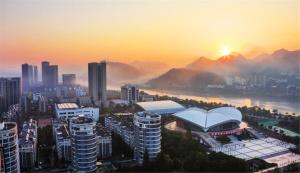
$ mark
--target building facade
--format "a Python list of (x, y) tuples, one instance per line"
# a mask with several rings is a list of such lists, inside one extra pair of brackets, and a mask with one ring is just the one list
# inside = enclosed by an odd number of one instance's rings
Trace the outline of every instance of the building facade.
[(140, 163), (144, 162), (143, 161), (144, 156), (145, 152), (148, 152), (149, 160), (151, 160), (155, 159), (157, 155), (161, 150), (161, 117), (160, 115), (148, 112), (139, 112), (134, 115), (134, 142), (135, 140), (134, 155), (135, 159)]
[(33, 70), (33, 66), (28, 64), (22, 64), (22, 92), (25, 93), (29, 92), (31, 88), (33, 85), (34, 77)]
[(110, 157), (111, 157), (112, 153), (112, 139), (110, 131), (108, 130), (99, 123), (98, 123), (96, 127), (97, 131), (97, 157), (100, 159), (104, 159)]
[(76, 75), (74, 74), (63, 74), (62, 77), (63, 85), (71, 86), (69, 85), (73, 86), (71, 85), (76, 85)]
[(70, 123), (71, 145), (72, 149), (71, 153), (72, 171), (77, 172), (95, 172), (97, 167), (96, 168), (97, 154), (97, 141), (96, 126), (96, 122), (91, 118), (83, 116), (78, 116), (80, 117), (75, 117), (71, 119)]
[(10, 105), (16, 104), (19, 103), (21, 94), (21, 82), (20, 78), (0, 78), (0, 114), (7, 111)]
[(19, 156), (18, 137), (17, 132), (18, 134), (17, 128), (17, 124), (13, 122), (1, 122), (0, 125), (0, 155), (1, 159), (0, 172), (15, 173), (20, 173)]
[(129, 102), (127, 103), (135, 103), (139, 101), (139, 89), (136, 85), (126, 84), (122, 86), (121, 87), (121, 100), (125, 100)]
[(88, 77), (89, 93), (92, 99), (96, 105), (102, 105), (106, 102), (107, 98), (107, 88), (106, 69), (106, 63), (107, 62), (103, 61), (99, 63), (89, 63), (88, 66)]
[(20, 166), (22, 169), (29, 170), (33, 168), (37, 160), (37, 121), (30, 119), (29, 121), (25, 122), (24, 123), (19, 138), (19, 150)]
[(119, 135), (127, 145), (129, 145), (133, 150), (134, 148), (134, 131), (133, 118), (133, 114), (131, 113), (116, 113), (105, 117), (105, 127), (112, 132), (113, 132)]
[(46, 61), (43, 61), (42, 64), (42, 81), (44, 86), (50, 87), (54, 87), (58, 85), (58, 65), (50, 65), (50, 63)]
[(99, 119), (99, 108), (97, 107), (80, 107), (75, 103), (62, 103), (60, 104), (55, 104), (55, 108), (56, 116), (57, 118), (61, 118), (63, 117), (67, 119), (81, 115), (85, 115), (85, 116), (93, 118), (96, 121), (100, 120)]
[(55, 139), (56, 149), (57, 155), (60, 160), (71, 161), (71, 139), (69, 131), (69, 129), (66, 122), (59, 121), (56, 119), (54, 119), (52, 125), (53, 123), (53, 138)]

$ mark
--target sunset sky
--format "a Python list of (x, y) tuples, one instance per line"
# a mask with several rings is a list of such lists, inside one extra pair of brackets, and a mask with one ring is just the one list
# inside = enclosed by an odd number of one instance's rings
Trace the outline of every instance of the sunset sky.
[(252, 56), (259, 52), (269, 53), (282, 47), (291, 50), (299, 49), (300, 7), (298, 0), (163, 0), (0, 0), (0, 70), (8, 70), (25, 62), (39, 64), (41, 60), (48, 60), (63, 67), (86, 65), (89, 61), (97, 61), (103, 58), (125, 62), (136, 60), (160, 61), (177, 66), (186, 64), (200, 56), (206, 56), (214, 59), (220, 56), (224, 48), (241, 53), (248, 56)]

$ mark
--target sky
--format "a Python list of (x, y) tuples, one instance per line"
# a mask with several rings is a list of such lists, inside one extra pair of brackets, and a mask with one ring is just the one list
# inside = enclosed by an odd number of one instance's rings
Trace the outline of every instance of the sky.
[(102, 59), (125, 62), (130, 62), (135, 60), (146, 61), (159, 61), (176, 66), (185, 65), (202, 55), (216, 60), (226, 50), (235, 51), (250, 57), (263, 52), (270, 53), (277, 49), (284, 48), (291, 50), (299, 49), (300, 7), (300, 0), (0, 0), (0, 72), (11, 73), (23, 63), (39, 64), (43, 60), (47, 60), (54, 64), (58, 64), (68, 70), (74, 70), (90, 62)]

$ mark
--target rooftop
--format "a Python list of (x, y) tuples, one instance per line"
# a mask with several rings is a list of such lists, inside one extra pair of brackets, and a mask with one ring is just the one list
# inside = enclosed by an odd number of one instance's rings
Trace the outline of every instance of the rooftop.
[(61, 104), (56, 104), (56, 107), (59, 109), (76, 109), (80, 107), (75, 103), (59, 103)]
[(184, 106), (183, 106), (178, 103), (171, 100), (161, 100), (163, 101), (159, 101), (143, 102), (137, 102), (136, 104), (142, 108), (144, 110), (150, 112), (161, 114), (168, 114), (175, 113), (180, 111), (185, 110)]
[(72, 120), (73, 123), (78, 124), (92, 123), (93, 121), (93, 119), (89, 117), (87, 117), (83, 115), (79, 115), (78, 117), (74, 117)]
[(240, 111), (232, 107), (223, 107), (214, 109), (207, 111), (203, 109), (197, 108), (193, 107), (195, 108), (190, 108), (180, 112), (178, 112), (174, 114), (173, 115), (178, 118), (184, 120), (201, 127), (201, 128), (206, 129), (210, 128), (211, 127), (225, 122), (232, 121), (241, 122), (242, 118), (242, 115)]
[(100, 136), (104, 137), (107, 136), (111, 136), (111, 134), (109, 130), (105, 128), (102, 124), (98, 123), (97, 123), (96, 127), (97, 131), (97, 135)]

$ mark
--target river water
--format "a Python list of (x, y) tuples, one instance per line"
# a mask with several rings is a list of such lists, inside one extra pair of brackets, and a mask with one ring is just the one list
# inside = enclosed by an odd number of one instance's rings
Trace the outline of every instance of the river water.
[(285, 114), (287, 111), (290, 115), (294, 113), (294, 116), (300, 116), (300, 104), (299, 102), (295, 102), (283, 100), (278, 99), (278, 100), (267, 99), (257, 98), (244, 97), (242, 98), (218, 96), (201, 96), (189, 94), (185, 95), (186, 94), (180, 94), (176, 92), (166, 91), (160, 91), (145, 89), (140, 89), (143, 91), (149, 94), (154, 95), (166, 95), (176, 97), (182, 99), (190, 99), (199, 101), (210, 102), (214, 102), (228, 104), (233, 105), (239, 107), (245, 106), (249, 107), (256, 106), (270, 110), (276, 109), (281, 113)]

